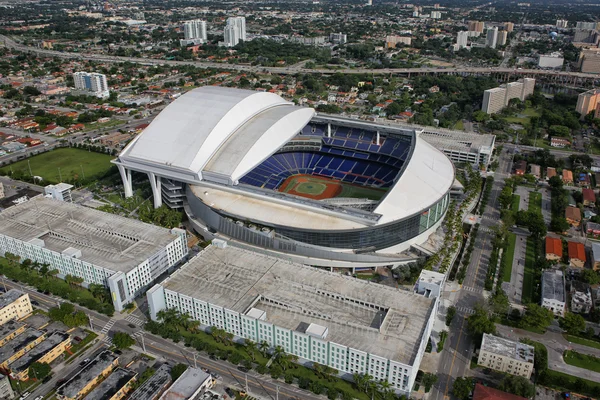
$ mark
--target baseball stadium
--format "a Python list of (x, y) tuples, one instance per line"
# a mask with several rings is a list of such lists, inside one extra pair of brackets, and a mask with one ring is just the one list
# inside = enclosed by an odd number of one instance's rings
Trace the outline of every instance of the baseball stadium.
[(184, 210), (195, 230), (208, 240), (223, 239), (231, 244), (310, 265), (345, 267), (391, 265), (407, 262), (407, 257), (402, 252), (425, 241), (441, 224), (449, 203), (449, 193), (454, 181), (454, 167), (448, 157), (420, 137), (418, 130), (316, 113), (312, 108), (297, 106), (272, 93), (217, 87), (202, 87), (186, 93), (163, 110), (143, 133), (134, 139), (113, 162), (118, 166), (127, 195), (131, 195), (131, 171), (146, 173), (150, 179), (156, 208), (164, 203)]

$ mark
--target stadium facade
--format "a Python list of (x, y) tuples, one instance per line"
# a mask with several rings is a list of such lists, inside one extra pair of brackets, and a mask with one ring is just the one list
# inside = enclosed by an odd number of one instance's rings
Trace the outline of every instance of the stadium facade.
[(454, 166), (447, 156), (420, 137), (418, 130), (378, 124), (326, 115), (317, 115), (313, 109), (295, 106), (275, 94), (219, 87), (202, 87), (186, 93), (162, 111), (144, 132), (134, 139), (113, 162), (118, 166), (128, 196), (132, 196), (131, 171), (148, 174), (153, 191), (155, 207), (159, 207), (164, 200), (169, 206), (183, 208), (195, 229), (207, 239), (221, 238), (247, 248), (264, 251), (306, 264), (328, 266), (371, 266), (400, 264), (408, 260), (398, 253), (423, 242), (440, 226), (449, 204), (449, 193), (454, 181)]

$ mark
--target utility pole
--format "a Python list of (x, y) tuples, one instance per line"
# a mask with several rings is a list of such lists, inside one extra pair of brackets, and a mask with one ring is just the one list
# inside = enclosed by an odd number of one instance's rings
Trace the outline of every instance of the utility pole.
[(279, 400), (279, 388), (280, 388), (278, 384), (276, 387), (276, 400)]
[(245, 391), (248, 395), (249, 391), (248, 382), (247, 373), (245, 373)]

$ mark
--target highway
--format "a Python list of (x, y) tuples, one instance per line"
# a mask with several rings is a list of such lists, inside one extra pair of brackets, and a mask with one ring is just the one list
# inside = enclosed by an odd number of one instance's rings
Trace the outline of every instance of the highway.
[[(138, 338), (139, 347), (145, 346), (147, 353), (175, 362), (206, 368), (221, 375), (225, 384), (241, 389), (245, 387), (247, 377), (249, 392), (253, 395), (263, 399), (276, 399), (278, 392), (280, 400), (299, 399), (319, 400), (323, 398), (312, 393), (273, 379), (267, 375), (263, 376), (253, 371), (246, 374), (236, 369), (233, 365), (221, 360), (213, 360), (197, 352), (191, 351), (184, 346), (144, 331), (144, 337), (143, 341)], [(74, 304), (76, 309), (84, 311), (91, 319), (94, 331), (100, 335), (103, 327), (111, 320), (115, 322), (109, 332), (125, 332), (132, 335), (142, 329), (136, 325), (133, 329), (130, 323), (122, 316), (116, 315), (112, 318)], [(56, 306), (62, 299), (41, 293), (25, 285), (0, 277), (0, 284), (4, 285), (7, 289), (14, 288), (21, 290), (29, 294), (31, 299), (37, 301), (41, 308), (47, 309)], [(67, 366), (63, 366), (60, 370), (51, 381), (37, 388), (31, 394), (31, 398), (48, 393), (53, 387), (58, 379), (62, 379), (75, 371), (79, 361), (75, 361)], [(103, 342), (100, 341), (98, 345), (86, 352), (82, 359), (100, 348)]]
[(198, 61), (182, 61), (146, 58), (125, 57), (97, 54), (89, 54), (66, 52), (62, 52), (34, 47), (25, 46), (18, 43), (6, 36), (0, 34), (0, 40), (4, 41), (7, 47), (27, 52), (32, 52), (42, 55), (68, 59), (91, 60), (101, 62), (130, 62), (145, 65), (193, 65), (197, 67), (233, 70), (240, 72), (266, 72), (276, 74), (289, 74), (306, 73), (329, 74), (339, 73), (346, 74), (399, 74), (406, 75), (426, 73), (437, 74), (452, 74), (456, 73), (485, 74), (495, 73), (504, 74), (514, 74), (530, 76), (564, 77), (600, 80), (600, 75), (587, 73), (533, 69), (527, 69), (503, 67), (454, 67), (450, 68), (434, 67), (410, 68), (384, 68), (380, 69), (358, 68), (330, 68), (306, 69), (302, 62), (289, 67), (269, 67)]

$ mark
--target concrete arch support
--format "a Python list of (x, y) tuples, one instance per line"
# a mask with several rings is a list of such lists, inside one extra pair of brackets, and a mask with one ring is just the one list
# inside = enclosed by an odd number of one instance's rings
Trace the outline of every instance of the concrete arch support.
[(157, 176), (153, 173), (148, 173), (148, 175), (150, 182), (152, 190), (154, 203), (154, 208), (158, 208), (161, 207), (162, 203), (161, 186), (161, 177)]
[(117, 164), (117, 166), (121, 176), (124, 188), (125, 197), (128, 198), (133, 196), (132, 186), (131, 171), (131, 170), (125, 168), (123, 165)]

